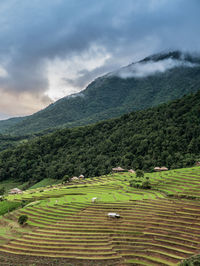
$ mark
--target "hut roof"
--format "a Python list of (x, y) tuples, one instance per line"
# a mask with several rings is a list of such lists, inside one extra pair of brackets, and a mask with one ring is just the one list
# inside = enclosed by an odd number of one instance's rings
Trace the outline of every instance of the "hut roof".
[(155, 171), (159, 172), (160, 170), (161, 172), (161, 168), (159, 167), (155, 167), (154, 170)]
[(10, 190), (9, 193), (12, 194), (22, 193), (22, 190), (21, 190), (17, 188), (14, 188)]
[(117, 168), (112, 168), (113, 171), (124, 171), (126, 170), (120, 167), (115, 167)]
[(75, 176), (71, 178), (72, 181), (77, 180), (79, 180), (79, 178)]
[(160, 168), (161, 171), (167, 171), (168, 169), (168, 168), (163, 166), (163, 167)]
[(132, 169), (131, 169), (129, 170), (128, 171), (128, 172), (133, 173), (134, 173), (136, 172)]

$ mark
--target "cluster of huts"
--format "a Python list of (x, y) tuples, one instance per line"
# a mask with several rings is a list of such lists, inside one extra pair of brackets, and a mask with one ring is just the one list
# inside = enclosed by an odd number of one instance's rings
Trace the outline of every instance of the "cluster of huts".
[[(128, 171), (124, 169), (118, 166), (119, 167), (112, 168), (112, 172), (115, 173), (126, 172)], [(135, 172), (133, 169), (129, 169), (128, 172), (132, 173), (136, 173)]]
[(70, 179), (70, 181), (74, 181), (83, 180), (84, 179), (84, 175), (81, 174), (79, 177), (75, 176)]
[(155, 167), (154, 170), (155, 172), (168, 171), (168, 168), (163, 166), (164, 167)]
[[(131, 173), (135, 173), (136, 172), (132, 169), (126, 170), (122, 168), (119, 166), (118, 167), (112, 168), (112, 172), (114, 173), (127, 172), (127, 171)], [(154, 171), (158, 172), (163, 171), (168, 171), (168, 168), (164, 166), (162, 167), (156, 167), (155, 166)]]

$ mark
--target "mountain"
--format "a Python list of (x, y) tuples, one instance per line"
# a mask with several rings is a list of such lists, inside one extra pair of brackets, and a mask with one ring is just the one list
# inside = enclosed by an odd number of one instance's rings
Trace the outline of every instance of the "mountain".
[(4, 132), (6, 129), (12, 126), (13, 126), (18, 123), (25, 119), (27, 117), (16, 117), (14, 118), (7, 119), (5, 120), (1, 120), (0, 123), (0, 133)]
[(53, 178), (60, 179), (75, 175), (83, 174), (87, 177), (102, 175), (110, 172), (112, 167), (119, 166), (125, 168), (142, 169), (150, 171), (156, 166), (166, 166), (171, 169), (176, 168), (180, 168), (193, 165), (195, 161), (200, 159), (200, 91), (195, 94), (188, 95), (178, 100), (145, 110), (130, 113), (124, 115), (119, 118), (101, 122), (91, 125), (69, 129), (61, 129), (49, 134), (31, 140), (14, 148), (6, 150), (0, 153), (0, 180), (10, 179), (19, 180), (23, 182), (29, 181), (33, 183), (45, 178)]
[(136, 110), (145, 109), (175, 99), (180, 98), (184, 95), (192, 92), (196, 92), (200, 87), (200, 57), (182, 53), (178, 51), (163, 53), (150, 56), (140, 61), (98, 78), (88, 85), (86, 89), (79, 93), (65, 97), (50, 105), (46, 108), (26, 118), (19, 122), (9, 126), (5, 130), (4, 126), (3, 132), (20, 135), (37, 132), (50, 128), (63, 127), (73, 127), (92, 123), (114, 117)]

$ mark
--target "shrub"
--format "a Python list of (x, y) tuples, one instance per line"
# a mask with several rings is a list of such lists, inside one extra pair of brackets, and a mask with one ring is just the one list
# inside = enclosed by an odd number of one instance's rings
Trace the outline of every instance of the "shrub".
[(1, 187), (0, 190), (0, 195), (4, 195), (5, 191), (5, 187)]
[(136, 177), (140, 177), (138, 178), (143, 177), (144, 177), (144, 172), (142, 170), (138, 169), (137, 171), (136, 169)]
[(142, 189), (151, 189), (151, 186), (149, 181), (147, 180), (143, 182), (141, 186)]
[(23, 225), (27, 222), (28, 218), (28, 216), (26, 215), (21, 215), (18, 219), (18, 223), (21, 225)]

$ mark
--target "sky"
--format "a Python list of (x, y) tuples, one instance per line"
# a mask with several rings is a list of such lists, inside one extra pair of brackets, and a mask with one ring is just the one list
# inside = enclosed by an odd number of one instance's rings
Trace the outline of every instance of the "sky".
[(0, 0), (0, 119), (31, 114), (40, 110), (60, 98), (83, 90), (93, 80), (97, 77), (116, 70), (131, 63), (142, 59), (146, 56), (166, 50), (179, 50), (200, 53), (200, 0), (194, 0), (73, 0), (34, 0), (30, 1), (24, 0)]

